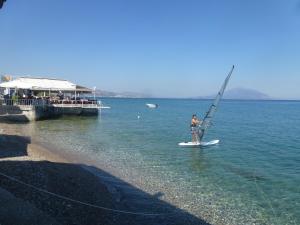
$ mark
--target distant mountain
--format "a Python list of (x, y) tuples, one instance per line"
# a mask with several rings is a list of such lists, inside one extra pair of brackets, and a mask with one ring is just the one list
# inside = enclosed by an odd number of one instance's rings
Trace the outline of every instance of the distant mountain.
[(151, 96), (146, 94), (133, 92), (116, 92), (100, 90), (96, 90), (96, 96), (103, 97), (107, 97), (124, 98), (149, 98), (153, 96)]
[(224, 93), (224, 98), (227, 99), (237, 99), (254, 100), (267, 100), (272, 98), (266, 94), (259, 91), (253, 89), (239, 88), (235, 88), (229, 90)]
[[(227, 91), (225, 91), (223, 98), (226, 99), (230, 99), (249, 100), (268, 100), (272, 99), (271, 97), (266, 94), (259, 91), (253, 89), (241, 88), (235, 88)], [(215, 98), (216, 95), (211, 95), (209, 96), (200, 97), (198, 98), (207, 99), (211, 99)]]
[[(235, 88), (227, 91), (225, 91), (223, 98), (226, 99), (230, 99), (251, 100), (268, 100), (272, 99), (271, 97), (266, 94), (259, 91), (253, 89), (239, 88)], [(96, 96), (101, 97), (125, 98), (153, 98), (153, 96), (147, 94), (132, 92), (116, 92), (100, 90), (96, 90)], [(206, 96), (194, 97), (197, 99), (212, 99), (216, 97), (216, 93), (212, 95)]]

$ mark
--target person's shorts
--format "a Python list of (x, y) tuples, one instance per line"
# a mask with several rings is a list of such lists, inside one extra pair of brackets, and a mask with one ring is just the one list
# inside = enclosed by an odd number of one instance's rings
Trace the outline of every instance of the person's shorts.
[(196, 127), (191, 127), (191, 133), (193, 134), (198, 133), (199, 129)]

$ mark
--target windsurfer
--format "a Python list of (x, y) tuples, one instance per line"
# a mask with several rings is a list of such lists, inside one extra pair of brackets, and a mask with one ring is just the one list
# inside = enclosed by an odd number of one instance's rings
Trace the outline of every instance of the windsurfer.
[(201, 125), (202, 121), (197, 118), (196, 114), (195, 113), (192, 117), (190, 127), (191, 127), (192, 141), (193, 142), (198, 143), (200, 142), (200, 138), (199, 127)]

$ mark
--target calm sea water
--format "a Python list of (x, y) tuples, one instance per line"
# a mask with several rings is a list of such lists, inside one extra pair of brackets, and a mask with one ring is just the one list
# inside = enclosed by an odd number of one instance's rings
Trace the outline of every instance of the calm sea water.
[[(220, 145), (199, 149), (187, 149), (178, 147), (176, 143), (190, 140), (189, 124), (192, 113), (197, 113), (198, 117), (202, 117), (212, 102), (205, 100), (136, 99), (104, 99), (104, 102), (113, 108), (103, 111), (99, 117), (67, 117), (55, 120), (41, 121), (34, 123), (34, 132), (44, 141), (60, 146), (83, 158), (90, 157), (100, 164), (105, 164), (122, 171), (128, 179), (133, 177), (149, 188), (155, 189), (165, 193), (165, 199), (194, 214), (205, 216), (209, 212), (209, 221), (216, 224), (224, 222), (230, 224), (300, 224), (300, 102), (292, 101), (222, 101), (213, 121), (213, 125), (206, 134), (205, 140), (220, 139)], [(145, 103), (157, 103), (160, 107), (154, 110), (146, 108)]]

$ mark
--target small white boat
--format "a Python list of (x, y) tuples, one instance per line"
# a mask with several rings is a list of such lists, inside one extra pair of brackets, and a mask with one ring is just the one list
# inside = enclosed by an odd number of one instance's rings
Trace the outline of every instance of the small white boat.
[(156, 104), (148, 103), (145, 105), (149, 108), (157, 108), (159, 106)]

